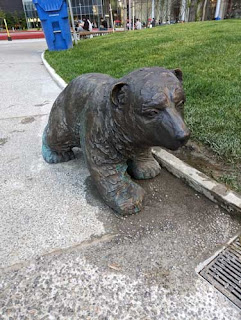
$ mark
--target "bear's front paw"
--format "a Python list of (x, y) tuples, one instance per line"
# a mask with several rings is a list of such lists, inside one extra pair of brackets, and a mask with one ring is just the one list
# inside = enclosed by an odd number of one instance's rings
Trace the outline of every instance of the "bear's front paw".
[(42, 149), (42, 153), (43, 157), (46, 162), (51, 164), (56, 163), (66, 162), (75, 159), (75, 156), (73, 151), (72, 150), (60, 152), (58, 152), (51, 150), (48, 146), (43, 144)]
[(158, 162), (153, 158), (154, 159), (149, 159), (146, 161), (130, 160), (128, 163), (128, 167), (127, 171), (129, 175), (130, 175), (135, 179), (148, 179), (153, 178), (159, 174), (161, 169), (161, 168)]
[(144, 195), (144, 190), (138, 185), (134, 183), (132, 183), (124, 189), (119, 193), (116, 194), (116, 197), (114, 203), (113, 209), (117, 211), (120, 214), (124, 216), (134, 214), (140, 211), (142, 207), (142, 203)]

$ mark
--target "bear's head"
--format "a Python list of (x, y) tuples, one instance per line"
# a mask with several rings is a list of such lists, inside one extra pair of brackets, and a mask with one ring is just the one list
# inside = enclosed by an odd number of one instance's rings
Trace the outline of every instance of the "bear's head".
[(182, 85), (182, 73), (180, 69), (170, 70), (158, 67), (140, 69), (130, 73), (114, 84), (111, 92), (112, 108), (112, 115), (114, 118), (123, 134), (129, 138), (135, 146), (140, 147), (162, 146), (168, 149), (175, 150), (184, 145), (189, 138), (190, 132), (183, 121), (185, 96)]

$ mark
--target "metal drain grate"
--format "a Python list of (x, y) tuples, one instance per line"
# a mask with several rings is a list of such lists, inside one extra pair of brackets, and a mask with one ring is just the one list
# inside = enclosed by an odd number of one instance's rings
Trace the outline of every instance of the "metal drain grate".
[(200, 275), (210, 283), (230, 300), (240, 308), (241, 308), (241, 235), (232, 242), (211, 262), (201, 271), (200, 270)]

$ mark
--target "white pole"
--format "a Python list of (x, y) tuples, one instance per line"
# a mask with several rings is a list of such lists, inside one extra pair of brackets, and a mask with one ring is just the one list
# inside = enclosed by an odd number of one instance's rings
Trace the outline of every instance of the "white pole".
[(82, 20), (82, 12), (81, 3), (79, 3), (80, 13), (80, 20)]
[(186, 0), (182, 0), (181, 7), (181, 15), (180, 19), (181, 21), (185, 21), (186, 6)]
[(220, 15), (220, 11), (221, 1), (223, 0), (217, 0), (217, 2), (215, 14), (215, 19), (220, 19), (219, 13)]
[(123, 19), (124, 27), (124, 31), (126, 31), (127, 16), (127, 1), (125, 0), (123, 0)]
[(133, 15), (132, 22), (133, 22), (132, 27), (133, 31), (135, 29), (134, 18), (134, 0), (133, 0), (133, 4), (132, 9), (133, 7), (133, 12), (132, 17)]
[(155, 18), (155, 2), (156, 1), (152, 0), (152, 8), (151, 19)]
[(129, 0), (129, 8), (128, 12), (129, 16), (129, 30), (131, 30), (131, 0)]
[(75, 30), (74, 21), (72, 7), (71, 0), (68, 0), (70, 13), (71, 21), (72, 26), (73, 30), (74, 43), (77, 44), (77, 35)]
[(113, 17), (111, 3), (109, 5), (109, 9), (111, 18), (111, 22), (113, 31), (114, 34), (114, 28)]

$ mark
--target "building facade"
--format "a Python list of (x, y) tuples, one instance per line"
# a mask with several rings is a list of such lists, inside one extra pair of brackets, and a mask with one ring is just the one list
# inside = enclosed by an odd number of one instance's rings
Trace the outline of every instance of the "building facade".
[(100, 19), (103, 15), (104, 14), (103, 9), (103, 1), (101, 0), (72, 0), (71, 3), (72, 3), (72, 7), (73, 13), (75, 20), (82, 20), (84, 16), (89, 18), (91, 22), (93, 22), (96, 27), (100, 24)]
[(0, 0), (0, 8), (2, 11), (11, 13), (18, 12), (23, 12), (23, 7), (22, 0)]
[(37, 11), (34, 4), (33, 4), (32, 0), (22, 0), (22, 4), (24, 11), (26, 19), (26, 21), (28, 29), (35, 28), (39, 28), (41, 25), (40, 21), (38, 17)]
[[(131, 11), (134, 10), (134, 14), (135, 18), (140, 19), (142, 22), (147, 23), (153, 18), (155, 18), (156, 22), (165, 23), (174, 23), (180, 21), (190, 22), (197, 21), (209, 20), (213, 20), (217, 17), (221, 19), (236, 18), (241, 18), (241, 0), (172, 0), (131, 0)], [(127, 8), (128, 6), (128, 0), (127, 1)], [(219, 8), (217, 13), (217, 7)], [(128, 16), (128, 9), (127, 14)]]
[[(127, 11), (127, 19), (129, 19), (129, 12), (130, 12), (132, 20), (138, 19), (147, 25), (154, 17), (157, 23), (173, 23), (179, 21), (189, 21), (212, 20), (216, 17), (216, 8), (219, 7), (218, 17), (222, 19), (235, 18), (241, 18), (241, 0), (157, 0), (71, 0), (73, 13), (76, 20), (81, 20), (86, 15), (93, 23), (97, 28), (100, 24), (100, 20), (102, 17), (106, 19), (110, 27), (111, 24), (110, 17), (110, 4), (113, 15), (113, 19), (119, 27), (123, 24), (124, 9)], [(24, 12), (28, 28), (36, 28), (40, 27), (40, 22), (38, 18), (37, 12), (32, 0), (0, 0), (0, 9), (6, 12), (14, 13), (15, 12)]]

